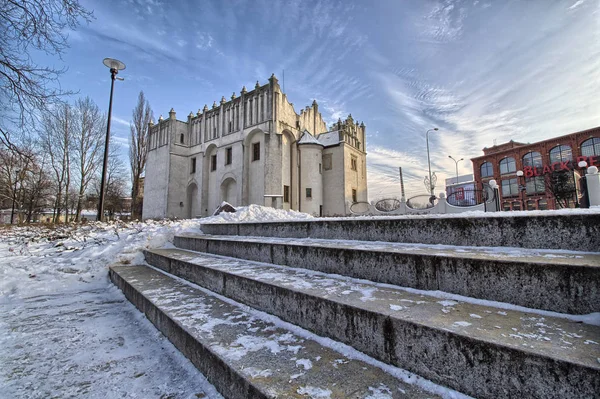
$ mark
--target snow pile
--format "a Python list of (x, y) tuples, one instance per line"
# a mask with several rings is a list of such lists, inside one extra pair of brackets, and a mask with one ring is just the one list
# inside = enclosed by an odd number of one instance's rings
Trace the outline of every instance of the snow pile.
[(248, 206), (235, 208), (237, 212), (233, 213), (224, 212), (216, 216), (201, 219), (203, 224), (230, 223), (240, 223), (280, 221), (303, 220), (312, 220), (316, 218), (309, 214), (304, 213), (291, 210), (283, 210), (252, 204)]

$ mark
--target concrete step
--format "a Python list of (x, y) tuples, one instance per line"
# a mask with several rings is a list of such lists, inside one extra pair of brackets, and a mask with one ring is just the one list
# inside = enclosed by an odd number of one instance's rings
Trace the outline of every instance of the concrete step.
[(457, 247), (434, 245), (306, 239), (196, 235), (190, 234), (175, 237), (174, 244), (179, 248), (256, 261), (333, 273), (372, 281), (425, 290), (442, 291), (465, 296), (509, 303), (527, 307), (572, 314), (586, 314), (600, 311), (600, 253), (564, 252), (565, 251), (473, 247)]
[(600, 213), (533, 215), (529, 212), (523, 212), (522, 216), (503, 216), (502, 211), (482, 215), (445, 217), (441, 215), (410, 216), (389, 218), (367, 218), (302, 221), (220, 224), (203, 224), (201, 228), (204, 233), (215, 235), (262, 236), (293, 238), (310, 238), (376, 241), (469, 246), (493, 246), (575, 250), (581, 251), (600, 252)]
[(467, 303), (460, 303), (412, 293), (403, 290), (321, 273), (204, 254), (178, 249), (145, 251), (147, 263), (200, 285), (210, 290), (279, 317), (284, 320), (351, 346), (382, 361), (408, 370), (440, 384), (479, 398), (593, 398), (600, 390), (600, 327), (558, 318)]
[[(425, 391), (414, 384), (409, 384), (373, 365), (379, 363), (373, 360), (369, 363), (355, 357), (350, 349), (345, 355), (310, 338), (311, 333), (295, 328), (293, 332), (283, 327), (284, 322), (277, 323), (261, 317), (257, 312), (221, 299), (212, 294), (184, 283), (147, 266), (112, 266), (109, 273), (111, 280), (125, 293), (126, 297), (148, 317), (151, 321), (209, 380), (227, 398), (235, 399), (250, 398), (440, 398), (437, 394)], [(447, 390), (402, 370), (387, 368), (402, 377), (435, 390), (452, 394)]]

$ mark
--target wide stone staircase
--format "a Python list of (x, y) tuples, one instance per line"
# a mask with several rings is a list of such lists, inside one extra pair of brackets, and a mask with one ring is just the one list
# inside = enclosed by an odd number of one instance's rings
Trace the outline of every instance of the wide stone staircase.
[(423, 398), (442, 397), (511, 398), (600, 398), (600, 214), (569, 216), (371, 219), (201, 225), (205, 234), (175, 236), (174, 248), (146, 250), (147, 265), (111, 266), (110, 278), (125, 294), (214, 385), (227, 398)]

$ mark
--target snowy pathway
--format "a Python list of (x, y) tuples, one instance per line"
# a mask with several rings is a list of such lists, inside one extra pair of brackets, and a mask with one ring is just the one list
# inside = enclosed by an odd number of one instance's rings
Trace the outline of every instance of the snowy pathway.
[(107, 265), (117, 260), (137, 261), (141, 247), (162, 245), (169, 236), (167, 229), (179, 230), (184, 226), (192, 226), (192, 222), (172, 224), (164, 222), (117, 230), (111, 227), (99, 228), (89, 226), (89, 230), (57, 233), (64, 239), (50, 241), (40, 238), (53, 233), (47, 231), (15, 230), (1, 232), (0, 255), (0, 367), (0, 396), (4, 398), (47, 398), (51, 397), (120, 398), (221, 398), (217, 392), (185, 357), (139, 312), (107, 278)]

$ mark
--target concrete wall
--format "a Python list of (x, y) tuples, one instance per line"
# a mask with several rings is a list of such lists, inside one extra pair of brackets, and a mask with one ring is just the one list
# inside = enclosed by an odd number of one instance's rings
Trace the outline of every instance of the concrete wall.
[[(256, 131), (251, 135), (247, 137), (245, 148), (245, 156), (248, 173), (248, 194), (246, 203), (263, 204), (265, 191), (265, 134), (261, 131)], [(260, 160), (254, 161), (252, 160), (253, 144), (260, 143)]]
[(167, 201), (169, 169), (170, 165), (169, 158), (169, 146), (163, 146), (148, 152), (147, 162), (145, 176), (150, 178), (145, 178), (144, 195), (144, 203), (142, 213), (142, 219), (153, 218), (162, 218), (167, 216)]
[(332, 162), (331, 163), (332, 168), (327, 171), (323, 165), (323, 186), (325, 190), (323, 201), (323, 216), (341, 216), (347, 214), (346, 209), (345, 176), (345, 165), (343, 144), (339, 146), (326, 148), (323, 151), (323, 156), (330, 154)]
[[(320, 216), (320, 209), (323, 204), (323, 178), (322, 173), (319, 173), (319, 166), (322, 162), (322, 146), (315, 144), (300, 144), (301, 176), (300, 201), (300, 211), (316, 216)], [(311, 199), (306, 196), (306, 188), (311, 188), (312, 194)]]
[(256, 236), (328, 238), (375, 241), (472, 246), (512, 247), (558, 249), (599, 252), (598, 237), (600, 237), (600, 214), (558, 215), (530, 215), (503, 217), (501, 213), (494, 213), (487, 217), (407, 218), (344, 220), (319, 220), (307, 222), (222, 224), (210, 224), (202, 225), (203, 232), (207, 234)]

